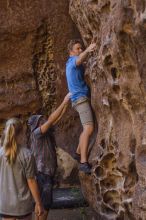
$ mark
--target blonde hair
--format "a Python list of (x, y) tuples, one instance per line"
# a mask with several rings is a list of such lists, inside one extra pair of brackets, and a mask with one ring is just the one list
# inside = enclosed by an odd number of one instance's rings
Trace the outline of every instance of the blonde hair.
[(5, 151), (5, 155), (9, 164), (11, 165), (14, 164), (14, 163), (16, 159), (18, 148), (17, 144), (17, 140), (16, 139), (18, 135), (19, 135), (22, 130), (23, 126), (22, 127), (22, 123), (19, 119), (15, 118), (11, 118), (13, 119), (9, 119), (6, 123), (5, 129), (4, 132), (4, 138), (2, 143), (2, 147), (3, 145)]

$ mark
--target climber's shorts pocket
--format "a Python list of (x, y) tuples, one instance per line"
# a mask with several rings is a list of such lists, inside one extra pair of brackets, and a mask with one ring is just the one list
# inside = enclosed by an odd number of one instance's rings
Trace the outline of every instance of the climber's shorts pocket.
[(92, 124), (94, 123), (92, 110), (90, 102), (87, 100), (83, 102), (75, 105), (74, 107), (75, 109), (79, 114), (82, 125), (88, 124)]

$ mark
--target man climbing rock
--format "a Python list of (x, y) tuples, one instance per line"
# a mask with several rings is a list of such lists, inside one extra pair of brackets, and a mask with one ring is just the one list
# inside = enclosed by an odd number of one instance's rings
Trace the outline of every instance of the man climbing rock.
[(56, 124), (59, 119), (61, 118), (65, 111), (68, 105), (70, 97), (70, 94), (67, 94), (60, 106), (47, 118), (46, 116), (40, 115), (34, 115), (30, 117), (28, 121), (28, 125), (30, 128), (31, 133), (29, 143), (31, 149), (34, 155), (36, 161), (37, 169), (37, 180), (41, 196), (42, 203), (45, 211), (43, 216), (35, 216), (35, 220), (46, 220), (48, 215), (48, 212), (51, 206), (52, 202), (53, 177), (54, 177), (56, 169), (57, 163), (56, 153), (55, 148), (55, 144), (52, 132), (51, 131), (51, 127)]
[(81, 42), (82, 41), (74, 39), (76, 40), (71, 40), (69, 44), (68, 43), (69, 58), (66, 64), (66, 74), (68, 86), (69, 91), (72, 93), (71, 99), (73, 108), (79, 113), (80, 118), (83, 128), (83, 130), (80, 136), (79, 141), (78, 147), (76, 151), (75, 157), (79, 162), (80, 160), (79, 170), (88, 174), (92, 173), (91, 172), (91, 168), (89, 164), (88, 163), (88, 149), (89, 139), (94, 129), (94, 124), (91, 106), (90, 103), (89, 93), (89, 89), (84, 79), (84, 70), (83, 63), (89, 53), (95, 50), (96, 45), (95, 43), (91, 43), (87, 49), (83, 51)]

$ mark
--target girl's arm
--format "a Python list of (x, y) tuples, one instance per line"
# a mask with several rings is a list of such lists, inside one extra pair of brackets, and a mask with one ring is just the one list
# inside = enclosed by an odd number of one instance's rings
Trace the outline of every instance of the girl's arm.
[(35, 207), (35, 211), (38, 216), (42, 215), (43, 213), (43, 209), (42, 205), (39, 191), (37, 183), (35, 179), (33, 178), (29, 178), (28, 180), (27, 178), (28, 185), (33, 197), (36, 204)]

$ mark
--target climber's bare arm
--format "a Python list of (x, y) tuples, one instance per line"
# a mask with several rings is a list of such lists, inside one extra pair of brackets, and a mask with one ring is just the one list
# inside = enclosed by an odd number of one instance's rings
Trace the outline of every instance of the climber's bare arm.
[(46, 133), (48, 129), (58, 121), (61, 117), (65, 111), (69, 103), (70, 97), (71, 94), (69, 92), (65, 97), (63, 101), (59, 107), (50, 115), (47, 121), (47, 122), (44, 123), (40, 128), (41, 128), (41, 132), (44, 133)]
[(53, 125), (56, 125), (58, 121), (62, 118), (67, 109), (68, 105), (69, 104), (65, 105), (60, 115), (57, 119), (58, 120), (54, 121)]

